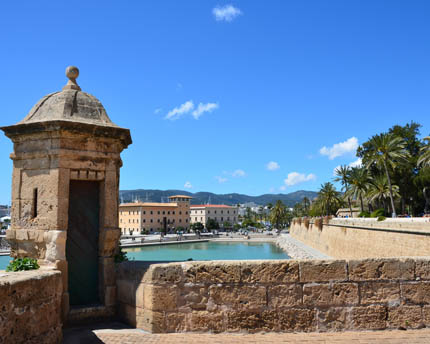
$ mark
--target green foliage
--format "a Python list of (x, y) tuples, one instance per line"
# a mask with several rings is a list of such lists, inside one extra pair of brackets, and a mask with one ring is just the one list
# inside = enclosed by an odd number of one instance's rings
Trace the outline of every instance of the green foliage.
[(368, 218), (370, 217), (370, 213), (367, 211), (363, 211), (357, 216), (364, 218)]
[(37, 260), (33, 258), (25, 257), (23, 258), (16, 258), (11, 261), (10, 262), (6, 269), (7, 272), (15, 272), (19, 271), (32, 270), (39, 269), (39, 266)]
[(231, 229), (232, 228), (232, 224), (230, 222), (226, 221), (223, 223), (223, 228), (227, 229)]
[(233, 230), (235, 231), (239, 231), (241, 228), (242, 227), (238, 224), (234, 224), (233, 226)]
[(204, 229), (204, 225), (200, 222), (195, 222), (197, 223), (194, 223), (190, 225), (190, 229), (194, 230), (195, 231), (202, 231)]
[(278, 229), (282, 228), (287, 224), (288, 218), (288, 214), (285, 206), (281, 200), (278, 200), (275, 205), (271, 210), (270, 215), (270, 222)]
[(122, 251), (122, 248), (119, 248), (118, 254), (115, 255), (114, 258), (115, 263), (120, 263), (129, 260), (126, 252)]
[(385, 213), (384, 209), (378, 209), (374, 211), (370, 214), (371, 219), (372, 218), (376, 218), (377, 217), (384, 216), (385, 214)]
[(210, 218), (210, 220), (209, 218), (206, 224), (206, 229), (211, 230), (215, 230), (220, 228), (219, 224), (218, 223), (215, 219)]
[(385, 216), (378, 216), (377, 221), (383, 221), (387, 218)]

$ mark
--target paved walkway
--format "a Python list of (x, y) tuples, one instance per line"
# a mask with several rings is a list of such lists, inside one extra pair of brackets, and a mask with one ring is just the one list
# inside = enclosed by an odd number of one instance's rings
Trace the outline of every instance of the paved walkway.
[(356, 332), (328, 333), (299, 333), (235, 334), (198, 334), (192, 333), (170, 334), (149, 334), (139, 330), (133, 329), (69, 329), (64, 332), (64, 344), (74, 343), (79, 344), (106, 343), (104, 344), (134, 344), (140, 343), (163, 344), (243, 344), (257, 344), (261, 343), (268, 344), (288, 343), (301, 344), (395, 344), (430, 344), (430, 329), (413, 330), (403, 331), (398, 330), (392, 331)]

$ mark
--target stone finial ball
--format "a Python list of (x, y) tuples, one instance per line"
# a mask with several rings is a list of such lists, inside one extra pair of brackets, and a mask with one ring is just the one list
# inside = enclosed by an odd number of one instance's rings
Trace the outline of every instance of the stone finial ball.
[(66, 69), (66, 76), (70, 79), (76, 79), (79, 75), (79, 69), (77, 67), (73, 66), (68, 66)]

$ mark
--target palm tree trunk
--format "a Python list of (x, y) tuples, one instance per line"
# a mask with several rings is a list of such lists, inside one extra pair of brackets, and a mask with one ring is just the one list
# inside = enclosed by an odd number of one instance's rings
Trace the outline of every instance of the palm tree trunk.
[(348, 202), (350, 210), (350, 217), (352, 218), (353, 217), (352, 212), (352, 206), (350, 197), (348, 197)]
[(361, 210), (361, 212), (364, 212), (364, 208), (362, 195), (360, 195)]
[(392, 217), (396, 217), (396, 214), (394, 202), (392, 190), (392, 186), (391, 181), (388, 170), (387, 165), (385, 159), (384, 162), (384, 166), (387, 178), (387, 179), (389, 186), (390, 198), (392, 210)]

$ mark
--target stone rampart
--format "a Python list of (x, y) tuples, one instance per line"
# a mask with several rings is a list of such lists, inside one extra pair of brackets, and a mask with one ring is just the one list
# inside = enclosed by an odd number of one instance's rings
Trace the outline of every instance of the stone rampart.
[(0, 270), (0, 343), (25, 343), (42, 344), (61, 343), (62, 337), (61, 306), (62, 284), (61, 272), (54, 270), (45, 270), (42, 269), (38, 270), (6, 273)]
[(302, 332), (356, 330), (379, 330), (400, 328), (418, 328), (430, 325), (430, 259), (405, 258), (401, 259), (328, 260), (235, 261), (189, 262), (148, 265), (142, 262), (126, 262), (119, 265), (117, 273), (118, 311), (121, 318), (133, 326), (156, 333), (196, 331), (197, 332), (280, 331), (284, 332), (297, 331)]
[(355, 218), (349, 219), (335, 218), (330, 220), (316, 219), (295, 219), (290, 227), (290, 235), (296, 239), (329, 256), (338, 258), (395, 257), (422, 256), (430, 256), (430, 218), (398, 219), (387, 219), (382, 221), (372, 218)]

